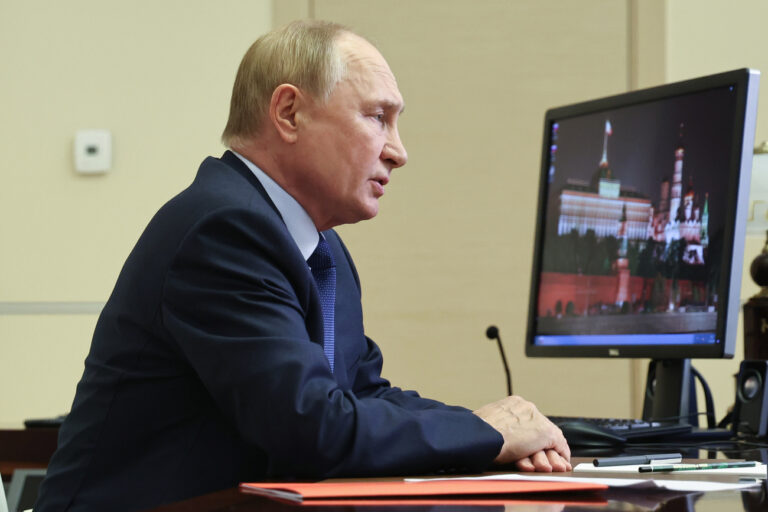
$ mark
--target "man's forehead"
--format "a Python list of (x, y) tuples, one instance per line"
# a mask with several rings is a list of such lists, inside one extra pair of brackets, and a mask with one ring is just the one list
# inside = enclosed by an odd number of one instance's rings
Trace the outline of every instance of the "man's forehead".
[(394, 76), (386, 60), (380, 52), (370, 43), (366, 40), (354, 34), (341, 35), (338, 43), (338, 47), (341, 53), (343, 59), (348, 68), (364, 68), (374, 73), (379, 73), (394, 80)]
[(340, 37), (339, 42), (339, 48), (347, 67), (347, 75), (344, 79), (353, 82), (364, 82), (372, 80), (385, 85), (382, 92), (387, 91), (387, 93), (376, 99), (378, 106), (391, 110), (395, 110), (401, 113), (404, 108), (403, 100), (397, 85), (396, 79), (384, 57), (372, 44), (355, 34), (350, 33)]
[(337, 38), (336, 43), (339, 49), (350, 56), (354, 54), (362, 55), (365, 54), (373, 54), (377, 55), (383, 59), (379, 51), (368, 41), (366, 39), (351, 32), (342, 32)]

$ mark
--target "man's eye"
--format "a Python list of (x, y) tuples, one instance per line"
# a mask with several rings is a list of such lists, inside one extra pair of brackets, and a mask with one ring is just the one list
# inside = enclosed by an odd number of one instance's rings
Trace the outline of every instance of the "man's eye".
[(383, 124), (385, 124), (384, 123), (386, 119), (385, 114), (381, 113), (379, 113), (374, 116), (376, 120)]

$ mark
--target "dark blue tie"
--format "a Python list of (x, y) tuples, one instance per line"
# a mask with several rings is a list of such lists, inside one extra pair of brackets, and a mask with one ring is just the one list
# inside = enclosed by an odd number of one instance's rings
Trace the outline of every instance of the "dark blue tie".
[(335, 264), (327, 241), (321, 236), (317, 247), (307, 261), (318, 288), (322, 307), (324, 331), (323, 349), (333, 373), (334, 367), (334, 331), (336, 272)]

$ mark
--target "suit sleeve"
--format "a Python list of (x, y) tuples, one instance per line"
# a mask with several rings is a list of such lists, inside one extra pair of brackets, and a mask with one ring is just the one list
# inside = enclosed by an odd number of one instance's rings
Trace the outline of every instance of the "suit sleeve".
[(291, 240), (251, 212), (230, 208), (205, 217), (185, 237), (166, 276), (161, 310), (162, 324), (180, 352), (225, 415), (248, 443), (266, 453), (269, 477), (320, 477), (422, 473), (447, 469), (482, 470), (497, 456), (502, 443), (500, 434), (466, 409), (449, 407), (388, 386), (379, 376), (381, 354), (372, 342), (361, 371), (360, 393), (340, 390), (332, 376), (320, 344), (310, 338), (305, 321), (311, 310), (309, 272)]

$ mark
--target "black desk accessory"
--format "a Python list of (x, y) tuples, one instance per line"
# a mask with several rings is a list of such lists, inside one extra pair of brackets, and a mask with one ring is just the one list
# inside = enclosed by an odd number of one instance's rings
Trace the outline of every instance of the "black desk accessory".
[(24, 424), (25, 428), (59, 428), (63, 423), (67, 415), (63, 414), (55, 417), (45, 418), (39, 418), (25, 419)]
[(593, 465), (597, 467), (636, 465), (650, 464), (654, 462), (665, 461), (673, 461), (677, 463), (682, 461), (682, 453), (665, 453), (663, 454), (626, 455), (625, 456), (598, 458), (593, 459)]
[(744, 361), (742, 361), (737, 379), (737, 386), (733, 416), (733, 430), (737, 433), (754, 437), (765, 437), (768, 432), (768, 393), (766, 387), (768, 379), (768, 322), (768, 237), (761, 252), (751, 263), (750, 274), (754, 282), (762, 289), (743, 306), (744, 318)]
[(747, 301), (743, 307), (744, 317), (744, 360), (768, 360), (768, 232), (767, 239), (761, 252), (752, 262), (750, 268), (750, 274), (754, 282), (760, 286), (761, 290)]

